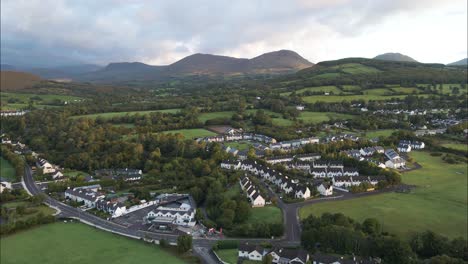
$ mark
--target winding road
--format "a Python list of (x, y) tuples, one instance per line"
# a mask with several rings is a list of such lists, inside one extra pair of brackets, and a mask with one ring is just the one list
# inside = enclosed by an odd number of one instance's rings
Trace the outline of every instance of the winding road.
[[(235, 238), (205, 238), (193, 237), (193, 252), (203, 259), (204, 263), (220, 263), (211, 250), (212, 245), (219, 240), (237, 240), (240, 242), (248, 242), (252, 243), (269, 242), (276, 246), (296, 246), (300, 245), (301, 228), (298, 212), (301, 207), (312, 204), (324, 202), (332, 200), (345, 200), (360, 197), (378, 194), (383, 192), (373, 192), (357, 194), (346, 193), (336, 196), (309, 200), (302, 202), (289, 204), (285, 203), (266, 185), (265, 186), (271, 197), (277, 197), (277, 206), (281, 209), (283, 213), (284, 233), (283, 237), (276, 239), (257, 239)], [(58, 211), (58, 217), (75, 219), (94, 227), (102, 230), (136, 239), (157, 240), (163, 239), (172, 244), (176, 243), (178, 235), (172, 234), (165, 234), (132, 229), (126, 227), (103, 219), (77, 208), (68, 205), (56, 200), (47, 195), (44, 203)], [(22, 184), (30, 195), (36, 195), (44, 192), (38, 188), (34, 180), (31, 168), (26, 166)]]

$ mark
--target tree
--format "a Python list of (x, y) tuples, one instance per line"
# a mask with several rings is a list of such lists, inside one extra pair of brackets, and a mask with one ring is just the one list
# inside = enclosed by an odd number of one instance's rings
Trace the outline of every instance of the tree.
[(362, 228), (365, 233), (373, 235), (378, 234), (380, 233), (381, 227), (381, 226), (378, 220), (374, 218), (366, 218), (363, 223)]
[(177, 240), (177, 251), (182, 254), (188, 251), (192, 248), (192, 236), (188, 235), (180, 235)]
[(235, 212), (235, 217), (234, 221), (238, 223), (241, 223), (246, 221), (250, 215), (250, 205), (245, 201), (239, 201)]
[(31, 202), (35, 205), (39, 205), (43, 203), (46, 199), (46, 195), (42, 193), (35, 195), (31, 197)]

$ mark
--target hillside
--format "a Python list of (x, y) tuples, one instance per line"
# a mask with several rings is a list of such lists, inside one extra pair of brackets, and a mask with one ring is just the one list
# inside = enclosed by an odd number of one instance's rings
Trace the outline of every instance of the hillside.
[(457, 66), (468, 65), (468, 58), (467, 58), (460, 60), (449, 64), (447, 65), (453, 66)]
[(289, 86), (293, 85), (306, 87), (311, 86), (346, 84), (364, 84), (368, 85), (391, 84), (416, 83), (460, 83), (466, 80), (466, 69), (461, 68), (447, 67), (442, 64), (426, 64), (414, 62), (400, 62), (358, 58), (348, 58), (339, 60), (321, 62), (312, 67), (304, 69), (292, 75), (279, 77), (274, 81), (276, 86), (282, 85), (286, 82)]
[(374, 57), (374, 59), (379, 60), (393, 61), (410, 62), (417, 62), (416, 60), (406, 55), (399, 53), (385, 53)]
[(160, 81), (172, 77), (192, 75), (227, 75), (250, 74), (281, 74), (294, 72), (314, 65), (293, 51), (282, 50), (264, 54), (252, 59), (247, 59), (199, 53), (188, 56), (172, 64), (165, 66), (153, 66), (138, 62), (130, 63), (126, 62), (118, 63), (112, 63), (100, 70), (93, 72), (77, 76), (75, 80), (97, 82), (113, 82), (139, 80), (154, 81)]
[(36, 84), (37, 84), (41, 81), (40, 77), (32, 74), (23, 72), (7, 71), (0, 71), (0, 88), (2, 91), (6, 91), (23, 90), (31, 87)]

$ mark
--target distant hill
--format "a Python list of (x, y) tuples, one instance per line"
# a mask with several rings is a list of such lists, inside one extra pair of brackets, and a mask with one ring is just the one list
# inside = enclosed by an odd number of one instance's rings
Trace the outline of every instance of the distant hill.
[(0, 71), (0, 90), (5, 91), (21, 90), (29, 88), (38, 83), (41, 82), (41, 78), (38, 76), (29, 73), (12, 71)]
[(78, 75), (99, 70), (103, 67), (102, 66), (91, 64), (80, 64), (78, 65), (72, 65), (64, 66), (49, 68), (21, 68), (21, 70), (29, 72), (40, 76), (45, 79), (54, 79), (67, 78), (71, 79)]
[(447, 65), (453, 66), (457, 66), (468, 65), (468, 58), (467, 58), (460, 60), (449, 64)]
[(393, 61), (412, 62), (417, 62), (416, 60), (406, 55), (399, 53), (385, 53), (374, 57), (374, 59), (379, 60)]
[(286, 83), (292, 86), (300, 86), (307, 87), (329, 85), (338, 85), (353, 84), (373, 86), (369, 83), (373, 82), (377, 86), (384, 84), (419, 83), (438, 83), (442, 82), (449, 83), (460, 83), (466, 80), (467, 70), (462, 68), (448, 67), (442, 64), (429, 64), (414, 62), (401, 62), (360, 58), (348, 58), (338, 60), (321, 62), (311, 67), (301, 70), (294, 74), (277, 77), (275, 82)]
[(281, 50), (280, 51), (272, 52), (261, 55), (252, 59), (236, 58), (232, 57), (198, 53), (186, 57), (172, 64), (165, 66), (153, 66), (137, 62), (130, 63), (126, 62), (118, 63), (112, 63), (100, 70), (80, 75), (75, 79), (83, 81), (108, 82), (139, 80), (161, 80), (165, 78), (190, 75), (226, 75), (249, 74), (278, 74), (295, 72), (314, 65), (293, 51)]
[(0, 64), (0, 70), (3, 71), (11, 71), (16, 69), (15, 66), (7, 64)]

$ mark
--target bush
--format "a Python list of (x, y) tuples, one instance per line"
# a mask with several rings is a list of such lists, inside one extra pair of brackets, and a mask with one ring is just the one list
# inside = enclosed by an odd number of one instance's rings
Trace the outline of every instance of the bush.
[(220, 240), (222, 241), (218, 241), (213, 247), (216, 247), (216, 249), (237, 249), (239, 246), (239, 241), (235, 240)]

